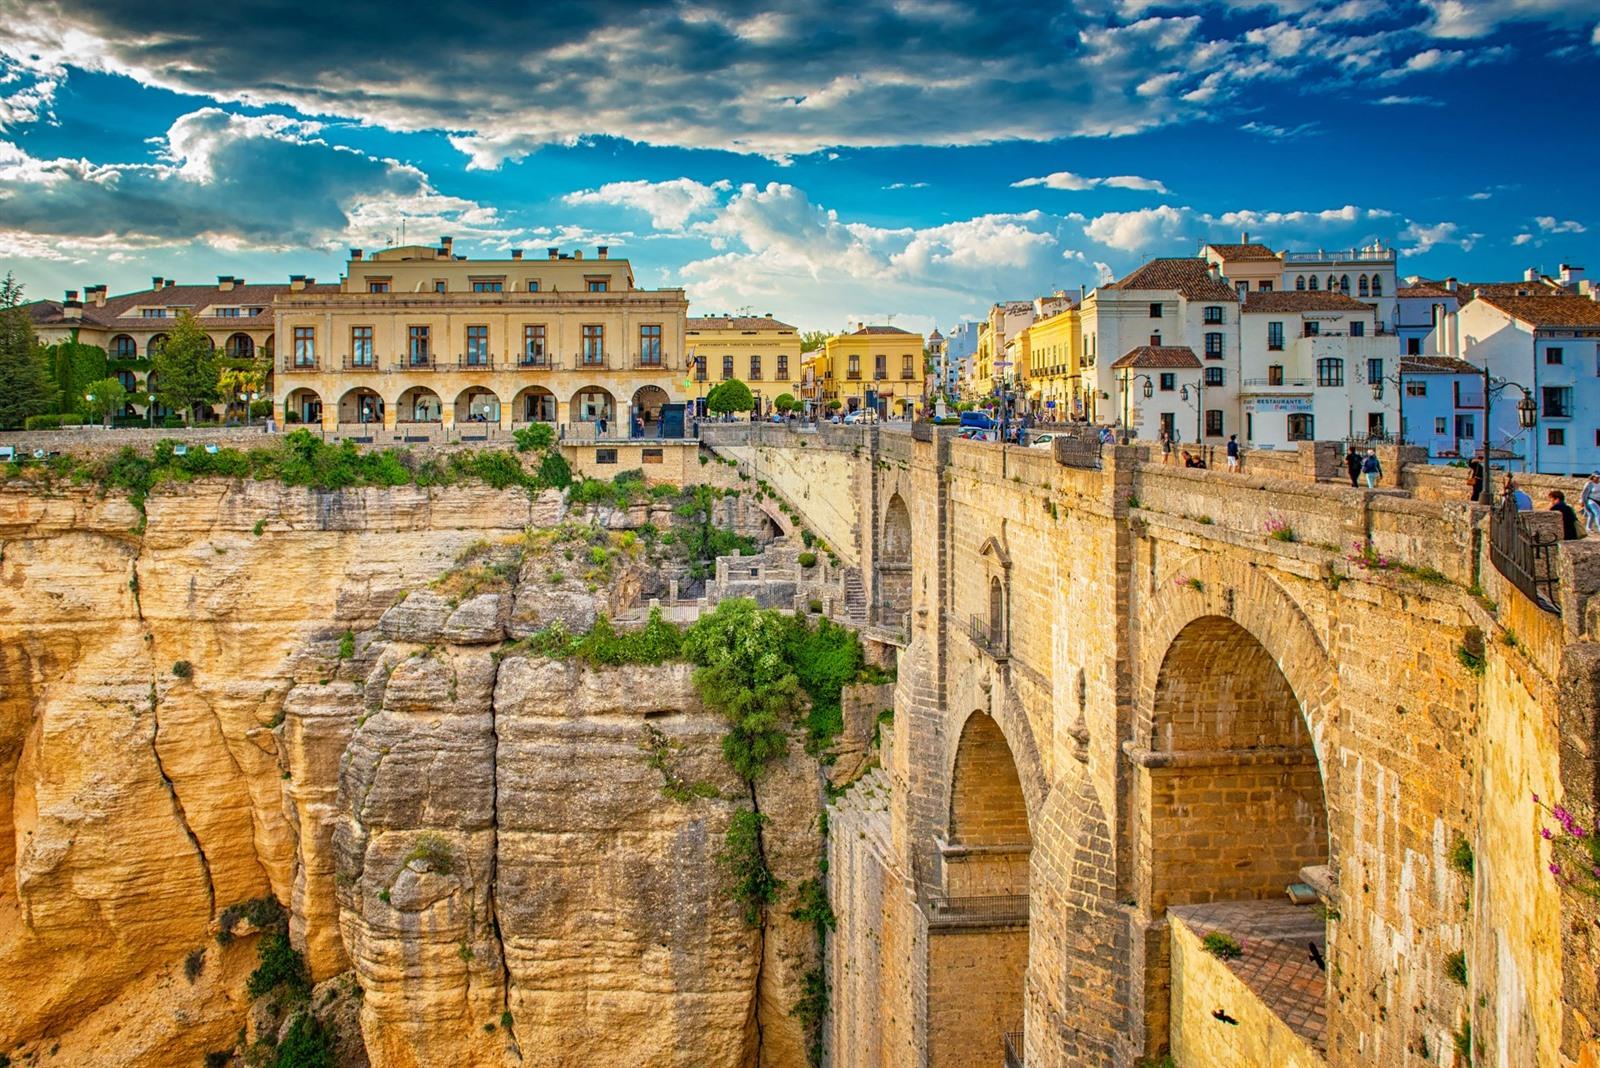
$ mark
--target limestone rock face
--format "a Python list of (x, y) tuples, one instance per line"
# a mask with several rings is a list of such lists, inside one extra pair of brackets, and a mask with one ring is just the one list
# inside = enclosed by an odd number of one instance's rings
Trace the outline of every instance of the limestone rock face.
[[(310, 491), (269, 484), (210, 481), (173, 486), (150, 497), (146, 526), (124, 500), (75, 490), (51, 498), (0, 486), (0, 820), (0, 1050), (60, 1048), (66, 1064), (151, 1066), (196, 1063), (229, 1046), (247, 1014), (243, 979), (255, 965), (254, 936), (219, 948), (212, 935), (223, 907), (269, 893), (288, 906), (290, 935), (316, 979), (358, 985), (335, 1009), (361, 1026), (340, 1031), (342, 1066), (624, 1064), (800, 1067), (806, 1039), (789, 1013), (816, 958), (812, 932), (786, 916), (794, 886), (817, 871), (818, 769), (797, 747), (750, 792), (721, 756), (722, 719), (699, 706), (687, 665), (599, 669), (529, 656), (502, 644), (559, 620), (575, 632), (637, 600), (652, 578), (631, 555), (595, 566), (586, 546), (529, 554), (516, 574), (474, 589), (434, 582), (485, 540), (519, 544), (527, 527), (571, 522), (561, 497), (477, 488)], [(753, 804), (772, 818), (764, 836), (770, 864), (789, 888), (763, 928), (746, 927), (716, 861), (732, 815)], [(608, 513), (599, 526), (671, 523), (659, 506)], [(697, 794), (678, 801), (665, 795), (662, 762)], [(205, 966), (191, 983), (183, 961), (202, 948)]]

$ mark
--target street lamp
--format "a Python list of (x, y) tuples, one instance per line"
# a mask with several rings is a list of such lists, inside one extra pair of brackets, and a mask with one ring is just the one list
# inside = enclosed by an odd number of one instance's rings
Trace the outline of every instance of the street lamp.
[(1527, 387), (1505, 379), (1492, 380), (1486, 360), (1483, 372), (1484, 384), (1483, 425), (1483, 465), (1484, 475), (1482, 484), (1483, 504), (1493, 507), (1493, 479), (1490, 430), (1493, 394), (1509, 387), (1517, 388), (1523, 394), (1516, 406), (1519, 426), (1523, 432), (1534, 428), (1538, 418), (1538, 406)]
[(1383, 400), (1384, 384), (1390, 382), (1394, 383), (1397, 396), (1397, 417), (1398, 423), (1396, 441), (1397, 445), (1404, 445), (1404, 433), (1405, 429), (1404, 412), (1404, 399), (1403, 368), (1394, 375), (1380, 375), (1370, 383), (1374, 401), (1380, 402)]
[(157, 395), (152, 392), (148, 394), (147, 412), (150, 427), (153, 428), (154, 410), (156, 405)]
[(1125, 370), (1122, 381), (1122, 389), (1124, 396), (1124, 408), (1123, 431), (1125, 436), (1132, 436), (1130, 427), (1131, 417), (1130, 398), (1129, 394), (1132, 380), (1143, 379), (1142, 393), (1145, 399), (1153, 398), (1154, 386), (1153, 381), (1148, 374), (1131, 374)]
[(258, 398), (259, 394), (255, 392), (250, 392), (246, 398), (247, 403), (246, 412), (246, 428), (251, 426), (253, 404), (255, 403)]
[(1180, 390), (1180, 395), (1183, 401), (1191, 406), (1196, 411), (1196, 423), (1195, 442), (1197, 446), (1203, 443), (1203, 438), (1201, 417), (1203, 391), (1204, 387), (1203, 383), (1197, 383), (1194, 388), (1193, 401), (1190, 397), (1190, 388), (1186, 383)]

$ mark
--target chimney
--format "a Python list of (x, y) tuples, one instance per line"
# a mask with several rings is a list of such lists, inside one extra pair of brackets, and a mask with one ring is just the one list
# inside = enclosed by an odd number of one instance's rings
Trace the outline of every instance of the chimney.
[(1561, 264), (1559, 270), (1559, 279), (1565, 285), (1573, 285), (1583, 280), (1585, 269), (1581, 266)]
[(303, 291), (306, 287), (308, 283), (307, 277), (303, 275), (291, 275), (289, 281), (290, 291)]
[(69, 320), (78, 320), (82, 318), (83, 303), (78, 299), (78, 290), (66, 290), (64, 300), (62, 304), (62, 317)]
[(165, 279), (161, 276), (152, 276), (152, 290), (158, 290), (162, 288)]
[(1528, 282), (1534, 282), (1539, 280), (1540, 273), (1536, 267), (1528, 267), (1524, 273), (1524, 280)]
[(1447, 291), (1454, 292), (1458, 289), (1458, 281), (1455, 277), (1451, 276), (1444, 279), (1444, 287)]
[(513, 262), (520, 262), (523, 257), (523, 249), (512, 249), (510, 254)]
[(572, 253), (572, 258), (576, 260), (582, 260), (583, 256), (582, 250), (575, 250), (573, 254)]
[(548, 259), (552, 261), (557, 260), (559, 255), (559, 249), (554, 247), (549, 247), (547, 250)]
[(441, 236), (440, 241), (440, 245), (446, 258), (448, 258), (452, 255), (453, 243), (453, 237), (449, 236)]
[(175, 284), (175, 280), (168, 278), (163, 281), (163, 288), (172, 288)]
[(360, 248), (350, 248), (349, 253), (351, 262), (360, 262), (363, 258), (364, 250)]
[(97, 307), (103, 307), (107, 296), (107, 286), (104, 284), (96, 284), (86, 287), (85, 294), (86, 298), (90, 301)]
[(601, 260), (606, 260), (608, 257), (609, 248), (605, 245), (597, 245), (597, 257)]
[(231, 291), (235, 285), (235, 280), (233, 276), (218, 276), (218, 287), (219, 291), (226, 292)]
[(1242, 231), (1240, 237), (1240, 243), (1243, 245), (1249, 245), (1249, 235), (1248, 231)]

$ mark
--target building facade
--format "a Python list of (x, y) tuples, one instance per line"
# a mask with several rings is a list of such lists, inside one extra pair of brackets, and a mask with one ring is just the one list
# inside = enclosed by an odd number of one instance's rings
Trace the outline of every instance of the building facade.
[(688, 358), (694, 372), (685, 388), (698, 408), (703, 408), (704, 397), (713, 384), (733, 378), (746, 382), (757, 402), (756, 415), (769, 414), (777, 397), (786, 393), (800, 400), (805, 388), (799, 331), (796, 326), (776, 320), (770, 313), (762, 316), (698, 316), (687, 318), (685, 334)]
[(277, 338), (274, 396), (287, 422), (317, 423), (327, 430), (363, 437), (382, 432), (400, 438), (423, 438), (453, 430), (464, 436), (493, 436), (534, 421), (557, 424), (564, 435), (582, 437), (656, 433), (671, 408), (680, 416), (694, 381), (685, 350), (687, 304), (682, 289), (637, 289), (628, 260), (610, 258), (602, 245), (593, 259), (551, 248), (543, 259), (525, 259), (517, 249), (504, 261), (453, 256), (450, 238), (437, 245), (390, 248), (368, 257), (353, 249), (345, 277), (336, 289), (304, 286), (280, 293), (274, 307)]
[(850, 333), (829, 337), (811, 362), (823, 405), (846, 413), (871, 407), (887, 418), (911, 418), (925, 406), (924, 336), (891, 326), (865, 325)]
[(1026, 377), (1029, 405), (1037, 417), (1050, 421), (1065, 421), (1082, 418), (1085, 409), (1081, 370), (1082, 324), (1078, 307), (1070, 301), (1063, 301), (1053, 305), (1049, 314), (1037, 319), (1024, 330), (1029, 357)]

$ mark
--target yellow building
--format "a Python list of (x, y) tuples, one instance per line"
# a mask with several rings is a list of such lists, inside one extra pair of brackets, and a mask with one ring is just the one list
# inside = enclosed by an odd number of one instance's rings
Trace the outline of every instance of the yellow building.
[(298, 278), (275, 301), (277, 347), (274, 397), (288, 422), (320, 423), (325, 430), (368, 436), (379, 426), (396, 437), (432, 437), (453, 428), (463, 436), (495, 436), (530, 422), (558, 423), (567, 438), (655, 433), (664, 408), (691, 399), (685, 344), (686, 301), (682, 289), (636, 289), (628, 260), (610, 258), (602, 245), (594, 259), (549, 248), (544, 259), (524, 259), (519, 249), (501, 261), (453, 256), (449, 237), (437, 245), (385, 249), (368, 258), (353, 248), (344, 279), (332, 291)]
[(776, 398), (785, 392), (800, 400), (804, 386), (799, 329), (767, 315), (759, 316), (700, 316), (687, 318), (685, 336), (688, 356), (694, 370), (690, 396), (702, 400), (712, 384), (735, 377), (748, 384), (758, 403), (758, 413), (767, 414)]
[(845, 412), (873, 406), (890, 417), (911, 417), (924, 406), (924, 337), (893, 326), (863, 326), (853, 332), (828, 338), (813, 364), (825, 406), (836, 400)]
[(1083, 412), (1083, 388), (1081, 381), (1082, 328), (1079, 310), (1074, 306), (1068, 306), (1054, 314), (1035, 321), (1024, 332), (1022, 346), (1027, 352), (1026, 378), (1030, 403), (1037, 414), (1063, 421)]

